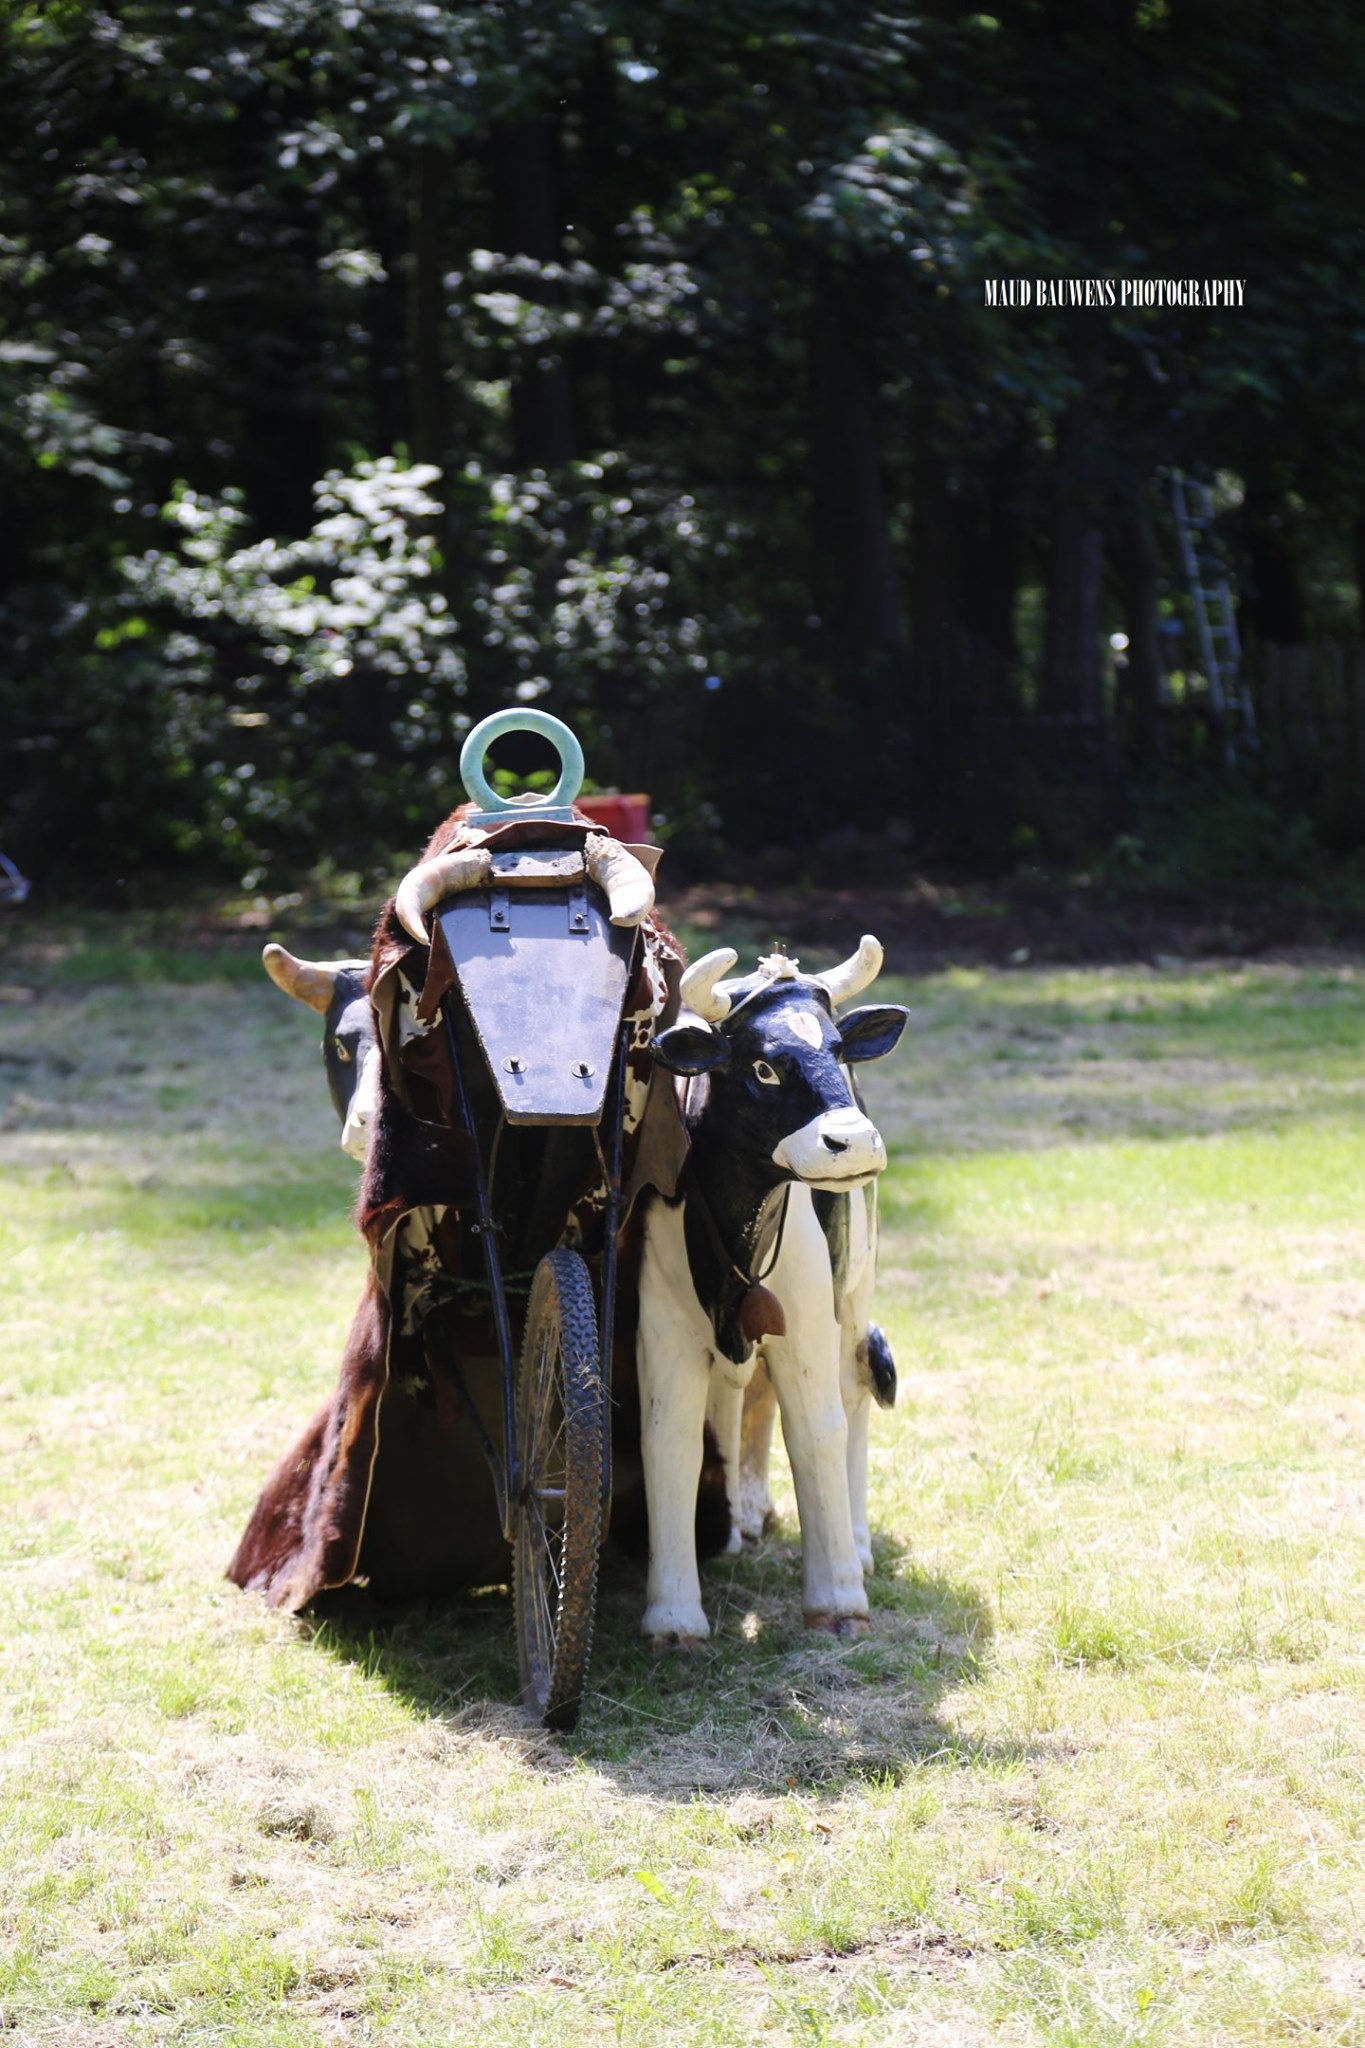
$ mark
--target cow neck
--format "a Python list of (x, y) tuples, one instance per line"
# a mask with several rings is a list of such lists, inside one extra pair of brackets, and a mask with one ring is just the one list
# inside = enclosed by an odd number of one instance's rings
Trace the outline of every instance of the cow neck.
[(684, 1179), (684, 1230), (691, 1277), (698, 1299), (710, 1318), (719, 1350), (734, 1363), (745, 1363), (754, 1347), (741, 1328), (741, 1312), (751, 1287), (774, 1262), (780, 1241), (790, 1183), (767, 1172), (745, 1172), (730, 1149), (715, 1151), (707, 1144), (704, 1128), (695, 1136)]

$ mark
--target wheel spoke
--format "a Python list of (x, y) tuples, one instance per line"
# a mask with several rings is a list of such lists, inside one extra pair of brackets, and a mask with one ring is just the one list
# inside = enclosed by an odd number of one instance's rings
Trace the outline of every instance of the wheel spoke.
[[(553, 1662), (558, 1615), (558, 1605), (557, 1592), (552, 1592), (550, 1575), (545, 1572), (542, 1562), (538, 1560), (536, 1579), (538, 1594), (538, 1604), (541, 1616), (544, 1653), (548, 1678)], [(542, 1551), (542, 1560), (549, 1554)]]
[(541, 1559), (544, 1553), (545, 1541), (543, 1526), (538, 1524), (535, 1546), (531, 1562), (535, 1594), (534, 1604), (537, 1645), (541, 1661), (547, 1673), (552, 1662), (554, 1638), (554, 1616), (547, 1599), (544, 1573), (541, 1567)]
[(556, 1556), (558, 1546), (545, 1521), (538, 1494), (530, 1494), (526, 1505), (532, 1518), (532, 1532), (529, 1537), (530, 1561), (536, 1596), (535, 1601), (538, 1646), (547, 1668), (552, 1661), (559, 1600), (562, 1590), (561, 1569)]

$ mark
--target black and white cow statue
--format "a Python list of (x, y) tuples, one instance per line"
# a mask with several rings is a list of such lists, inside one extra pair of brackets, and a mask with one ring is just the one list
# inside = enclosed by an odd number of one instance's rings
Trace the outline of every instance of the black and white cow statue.
[[(748, 1459), (742, 1457), (745, 1391), (761, 1363), (780, 1407), (801, 1522), (804, 1614), (808, 1625), (858, 1635), (867, 1627), (866, 1412), (882, 1362), (867, 1322), (876, 1233), (865, 1194), (887, 1163), (882, 1137), (858, 1103), (849, 1068), (893, 1051), (909, 1015), (900, 1006), (870, 1005), (837, 1016), (838, 1005), (866, 988), (881, 970), (882, 948), (866, 936), (851, 961), (812, 977), (782, 955), (769, 956), (750, 977), (725, 980), (738, 956), (726, 948), (697, 961), (682, 978), (682, 999), (698, 1021), (675, 1024), (652, 1043), (657, 1064), (688, 1081), (685, 1110), (691, 1149), (677, 1198), (650, 1196), (644, 1219), (637, 1351), (651, 1554), (643, 1632), (657, 1643), (691, 1644), (707, 1636), (692, 1527), (706, 1418), (716, 1429), (741, 1527), (761, 1531), (772, 1416), (751, 1418)], [(845, 1206), (834, 1231), (829, 1196)], [(830, 1247), (844, 1236), (839, 1273)]]
[(363, 960), (316, 962), (299, 959), (278, 943), (270, 943), (263, 950), (263, 964), (275, 986), (324, 1017), (322, 1048), (329, 1092), (342, 1126), (341, 1144), (349, 1155), (364, 1162), (370, 1128), (377, 1106), (382, 1066), (368, 990), (370, 962)]

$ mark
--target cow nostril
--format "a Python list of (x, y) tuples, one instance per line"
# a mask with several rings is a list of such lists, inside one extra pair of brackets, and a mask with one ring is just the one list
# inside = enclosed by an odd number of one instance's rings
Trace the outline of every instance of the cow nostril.
[(840, 1154), (848, 1149), (848, 1142), (822, 1133), (821, 1141), (825, 1149), (834, 1154)]

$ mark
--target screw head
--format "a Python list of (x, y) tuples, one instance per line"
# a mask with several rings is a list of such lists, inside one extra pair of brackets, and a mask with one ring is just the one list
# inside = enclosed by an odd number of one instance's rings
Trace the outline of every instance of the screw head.
[(513, 1054), (503, 1060), (503, 1069), (510, 1074), (519, 1074), (525, 1070), (525, 1063), (520, 1056)]
[(572, 1062), (571, 1071), (576, 1078), (591, 1078), (596, 1070), (591, 1064), (583, 1060)]

